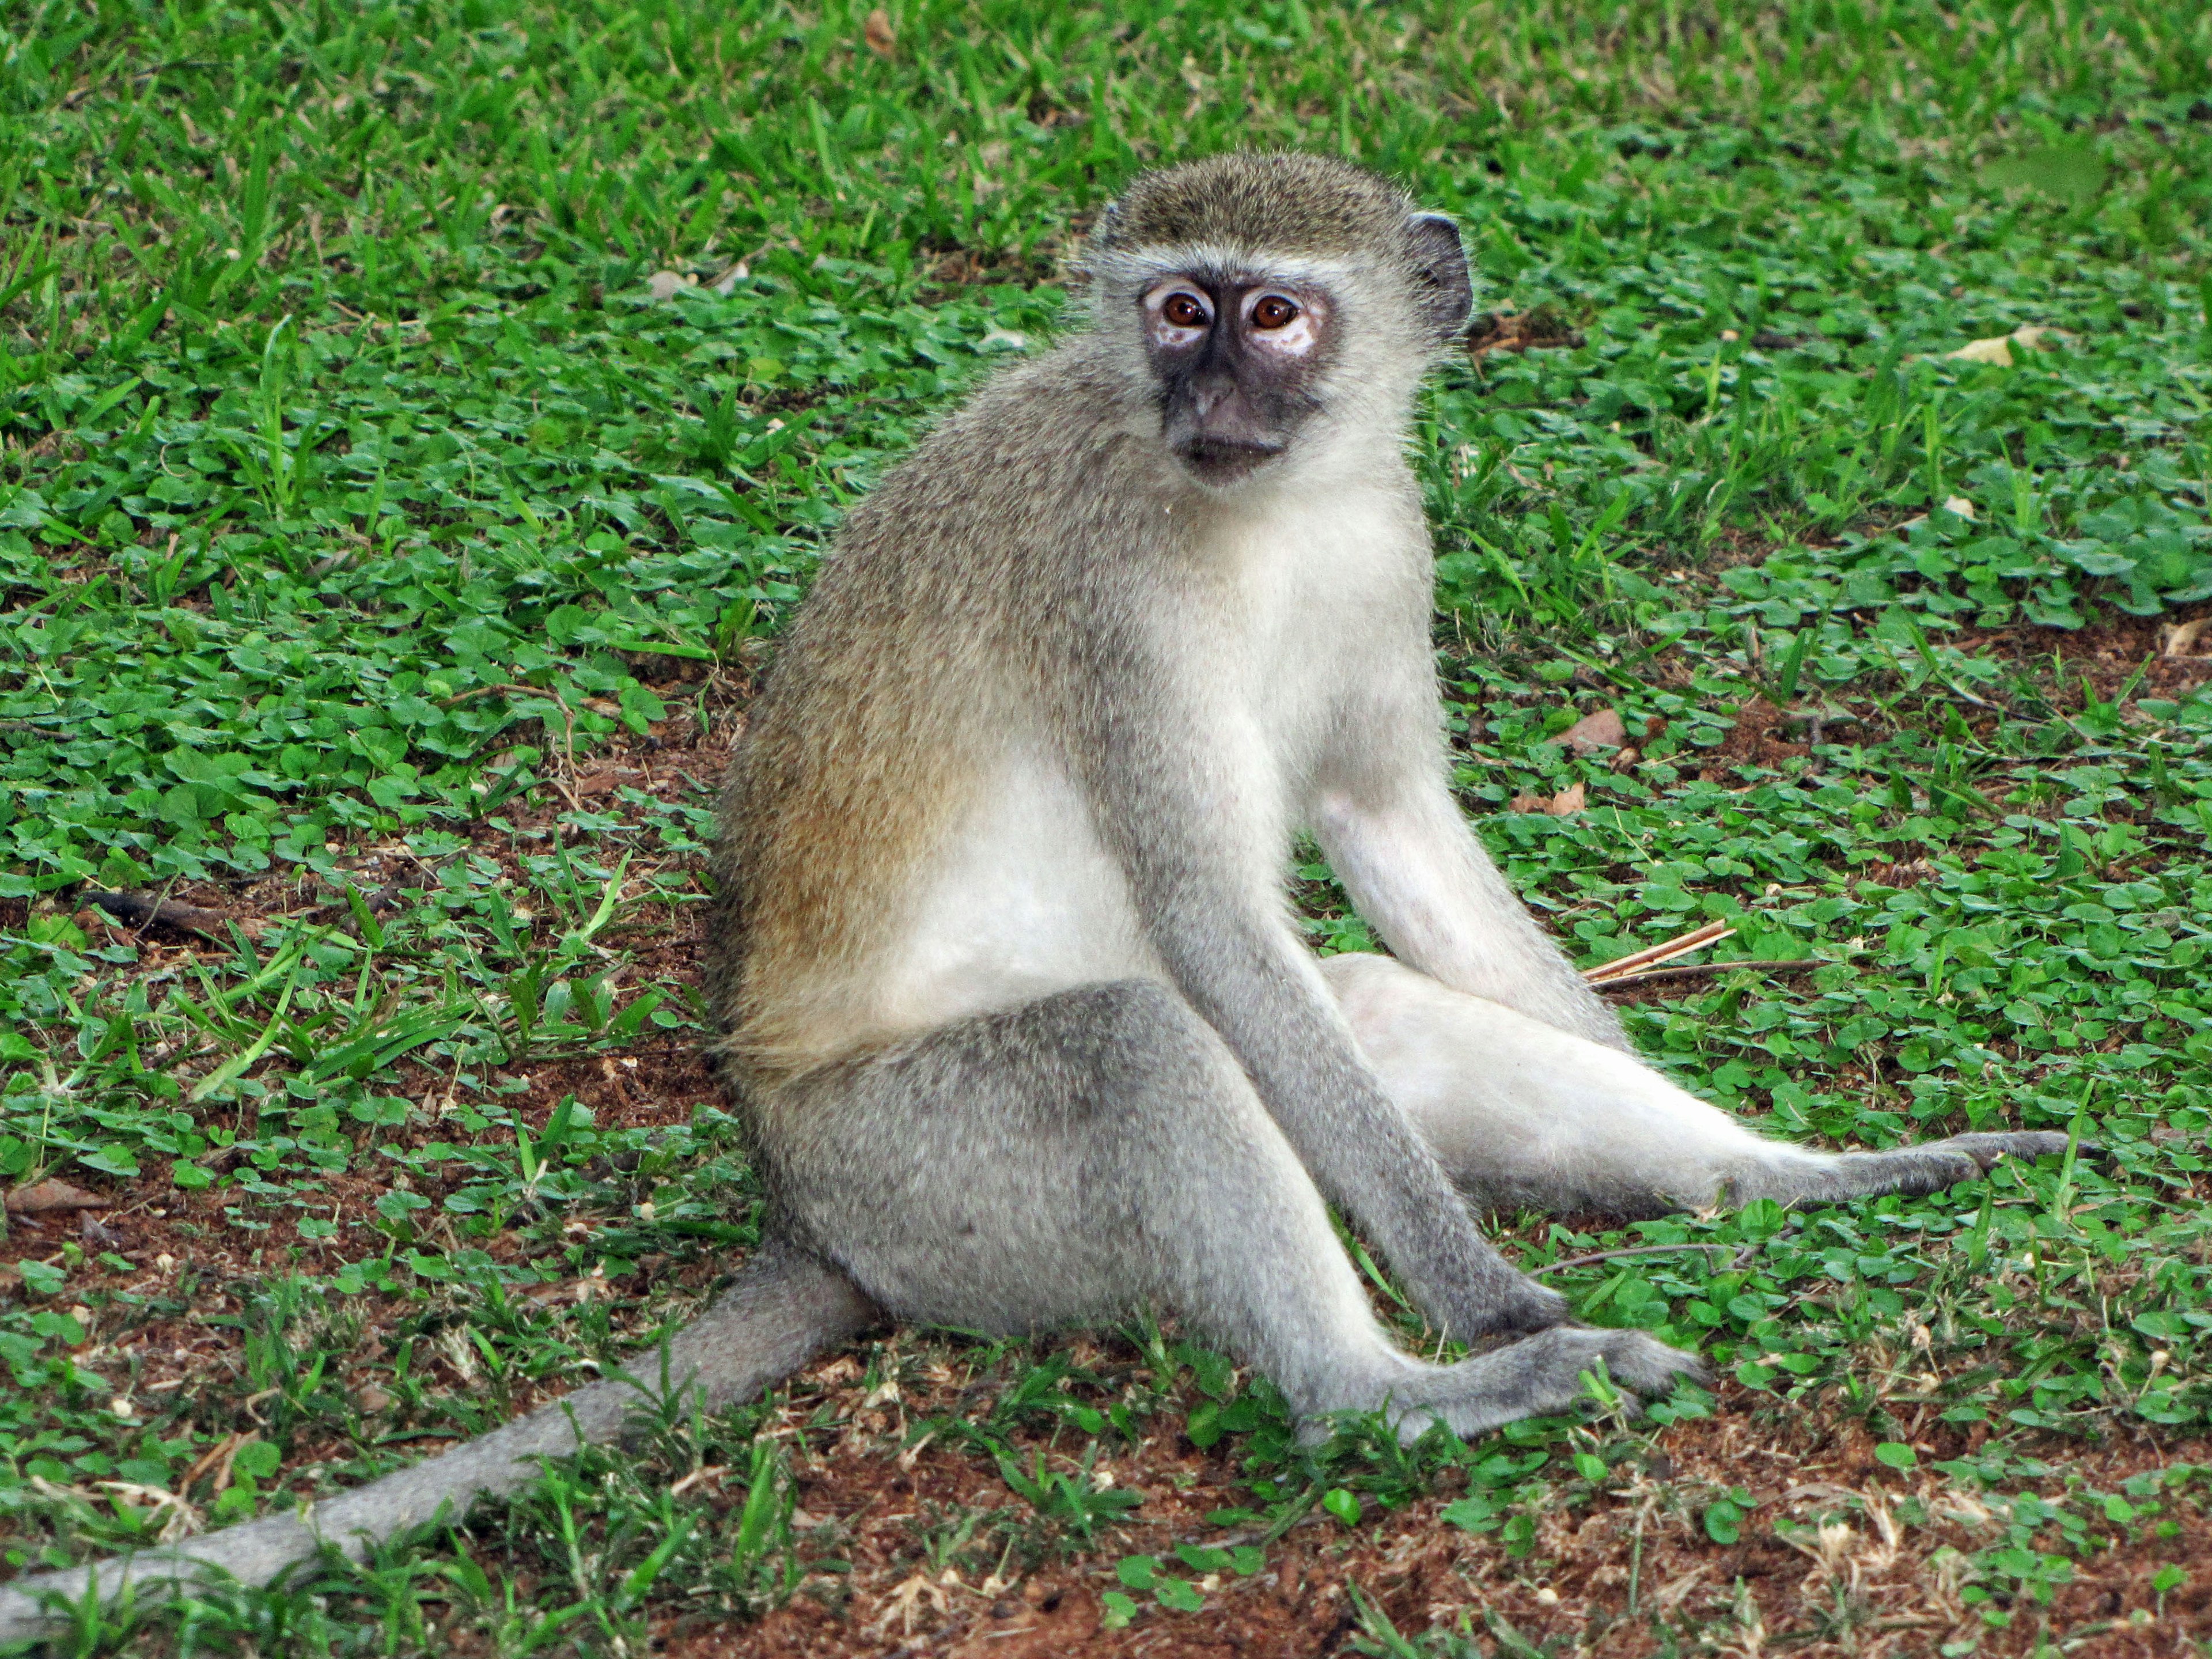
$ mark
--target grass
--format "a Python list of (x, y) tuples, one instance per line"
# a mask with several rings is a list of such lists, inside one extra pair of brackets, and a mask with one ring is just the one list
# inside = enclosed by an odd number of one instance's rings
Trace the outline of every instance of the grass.
[[(1638, 1249), (1553, 1274), (1587, 1316), (1699, 1345), (1723, 1377), (1631, 1425), (1602, 1415), (1400, 1452), (1364, 1424), (1301, 1452), (1267, 1386), (1156, 1328), (1011, 1348), (904, 1334), (817, 1366), (770, 1402), (580, 1459), (476, 1524), (177, 1614), (85, 1613), (71, 1650), (303, 1653), (842, 1651), (1007, 1631), (1171, 1653), (1236, 1630), (1279, 1652), (1856, 1651), (1887, 1638), (1960, 1655), (2212, 1639), (2208, 1500), (2212, 705), (2186, 628), (2210, 599), (2211, 21), (2146, 0), (2021, 4), (904, 5), (871, 40), (862, 5), (132, 4), (58, 0), (0, 16), (0, 1175), (64, 1181), (110, 1206), (11, 1215), (0, 1339), (0, 1554), (28, 1569), (310, 1499), (619, 1361), (696, 1306), (753, 1226), (757, 1189), (702, 1069), (691, 965), (711, 786), (745, 696), (841, 511), (974, 378), (1055, 328), (1059, 270), (1088, 215), (1139, 165), (1246, 143), (1323, 148), (1394, 172), (1466, 224), (1487, 326), (1425, 402), (1417, 447), (1440, 551), (1438, 635), (1465, 800), (1514, 880), (1587, 963), (1725, 919), (1724, 958), (1817, 960), (1802, 975), (1723, 972), (1631, 1007), (1638, 1044), (1696, 1089), (1788, 1134), (1875, 1144), (1992, 1124), (2072, 1128), (2107, 1152), (1927, 1200), (1668, 1219), (1500, 1218), (1530, 1265)], [(228, 917), (204, 935), (110, 925), (89, 891), (167, 893)], [(1365, 942), (1316, 863), (1299, 888), (1324, 949)], [(1635, 758), (1555, 740), (1601, 708), (1620, 712)]]

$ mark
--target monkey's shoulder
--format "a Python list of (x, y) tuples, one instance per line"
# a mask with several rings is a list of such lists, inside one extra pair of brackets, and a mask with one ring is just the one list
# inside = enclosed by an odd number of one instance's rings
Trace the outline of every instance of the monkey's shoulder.
[(1130, 450), (1145, 411), (1132, 404), (1129, 388), (1088, 337), (1080, 336), (1037, 357), (1009, 366), (990, 377), (927, 436), (911, 456), (890, 470), (847, 522), (847, 544), (889, 534), (908, 540), (934, 529), (957, 528), (964, 541), (1058, 520), (1100, 501), (1117, 500), (1145, 487)]

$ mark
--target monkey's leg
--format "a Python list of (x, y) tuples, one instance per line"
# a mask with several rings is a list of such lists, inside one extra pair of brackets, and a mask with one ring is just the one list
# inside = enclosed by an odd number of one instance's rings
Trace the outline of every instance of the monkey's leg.
[(1170, 987), (1128, 981), (1060, 993), (1010, 1012), (966, 1019), (876, 1056), (810, 1073), (763, 1103), (763, 1143), (776, 1196), (811, 1238), (884, 1309), (911, 1321), (1007, 1334), (1077, 1323), (1153, 1298), (1169, 1304), (1273, 1379), (1302, 1416), (1346, 1409), (1389, 1409), (1416, 1436), (1434, 1415), (1469, 1433), (1516, 1418), (1569, 1409), (1584, 1395), (1580, 1376), (1601, 1358), (1626, 1387), (1662, 1391), (1698, 1362), (1635, 1332), (1555, 1328), (1455, 1366), (1428, 1365), (1397, 1350), (1376, 1320), (1312, 1180), (1220, 1037)]
[(1765, 1139), (1627, 1054), (1443, 985), (1385, 957), (1347, 953), (1324, 961), (1322, 969), (1371, 1065), (1460, 1185), (1483, 1204), (1649, 1214), (1767, 1197), (1789, 1206), (1883, 1194), (1932, 1192), (1977, 1176), (2005, 1156), (2032, 1158), (2064, 1151), (2067, 1137), (2050, 1133), (1975, 1133), (1886, 1152), (1830, 1153)]
[[(142, 1601), (163, 1597), (179, 1582), (225, 1579), (264, 1584), (329, 1542), (358, 1559), (377, 1541), (445, 1514), (457, 1522), (479, 1495), (505, 1496), (536, 1480), (544, 1457), (573, 1454), (580, 1443), (609, 1442), (647, 1401), (639, 1387), (660, 1388), (659, 1355), (648, 1352), (629, 1368), (635, 1383), (617, 1377), (591, 1384), (458, 1448), (302, 1510), (272, 1516), (160, 1550), (15, 1581), (0, 1589), (0, 1642), (27, 1639), (56, 1628), (43, 1596), (81, 1601), (95, 1574), (103, 1602), (131, 1586)], [(844, 1276), (817, 1259), (780, 1242), (765, 1242), (708, 1312), (669, 1342), (668, 1382), (678, 1395), (695, 1389), (709, 1407), (750, 1396), (875, 1321), (876, 1310)]]

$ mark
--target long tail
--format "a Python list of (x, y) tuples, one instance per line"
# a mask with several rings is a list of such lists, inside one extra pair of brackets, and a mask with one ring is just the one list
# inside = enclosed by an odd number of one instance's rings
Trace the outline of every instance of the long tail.
[[(642, 1397), (631, 1382), (615, 1378), (592, 1384), (459, 1447), (307, 1510), (270, 1516), (167, 1548), (15, 1581), (0, 1589), (0, 1643), (25, 1641), (52, 1633), (67, 1621), (58, 1598), (81, 1604), (94, 1580), (103, 1603), (130, 1585), (141, 1601), (165, 1597), (180, 1584), (213, 1578), (262, 1585), (330, 1542), (357, 1560), (376, 1542), (446, 1513), (457, 1521), (479, 1495), (502, 1496), (527, 1486), (539, 1474), (539, 1459), (614, 1439)], [(696, 1389), (708, 1407), (751, 1396), (875, 1321), (878, 1310), (842, 1273), (793, 1246), (766, 1241), (708, 1312), (670, 1342), (669, 1383), (679, 1392)], [(639, 1379), (659, 1387), (658, 1364)]]

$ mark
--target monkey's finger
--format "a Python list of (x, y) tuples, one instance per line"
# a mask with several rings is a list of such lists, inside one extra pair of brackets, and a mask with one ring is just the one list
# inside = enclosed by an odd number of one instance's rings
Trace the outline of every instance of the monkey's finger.
[(1703, 1386), (1711, 1382), (1711, 1372), (1700, 1356), (1665, 1345), (1641, 1332), (1611, 1331), (1602, 1350), (1608, 1371), (1615, 1382), (1642, 1395), (1661, 1395), (1670, 1391), (1679, 1381), (1690, 1381)]
[(1480, 1324), (1465, 1340), (1476, 1341), (1489, 1338), (1527, 1336), (1571, 1322), (1572, 1307), (1565, 1295), (1527, 1278), (1516, 1276)]

